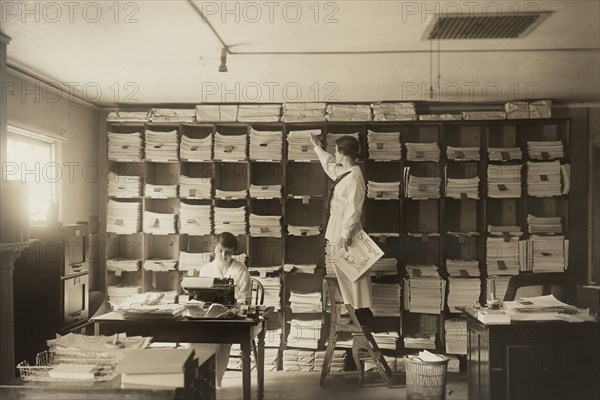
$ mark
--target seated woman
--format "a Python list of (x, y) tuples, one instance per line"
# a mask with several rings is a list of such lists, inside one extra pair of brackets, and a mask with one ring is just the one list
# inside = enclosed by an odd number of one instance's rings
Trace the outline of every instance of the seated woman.
[[(233, 234), (228, 232), (224, 232), (216, 236), (214, 253), (215, 257), (213, 261), (203, 266), (200, 271), (200, 276), (205, 277), (222, 278), (232, 278), (236, 287), (236, 298), (238, 303), (249, 304), (251, 297), (251, 277), (245, 265), (232, 258), (233, 254), (237, 251), (238, 245), (237, 241)], [(221, 386), (222, 379), (227, 367), (231, 346), (231, 344), (217, 344), (215, 350), (216, 354), (217, 386)]]

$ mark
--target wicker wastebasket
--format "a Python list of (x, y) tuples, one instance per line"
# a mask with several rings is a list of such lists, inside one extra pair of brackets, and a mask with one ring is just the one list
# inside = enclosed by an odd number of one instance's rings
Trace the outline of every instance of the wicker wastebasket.
[(417, 356), (404, 355), (406, 372), (406, 397), (408, 400), (445, 399), (445, 393), (447, 366), (449, 358), (441, 355), (439, 356), (445, 359), (441, 361), (424, 361)]

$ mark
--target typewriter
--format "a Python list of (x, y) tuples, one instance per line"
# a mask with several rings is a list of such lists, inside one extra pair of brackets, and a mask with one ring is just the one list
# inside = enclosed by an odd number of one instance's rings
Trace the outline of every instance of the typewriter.
[(234, 282), (232, 278), (227, 278), (221, 279), (217, 278), (195, 277), (183, 277), (181, 283), (181, 287), (189, 292), (189, 299), (201, 301), (208, 304), (217, 303), (224, 305), (235, 305), (236, 303)]

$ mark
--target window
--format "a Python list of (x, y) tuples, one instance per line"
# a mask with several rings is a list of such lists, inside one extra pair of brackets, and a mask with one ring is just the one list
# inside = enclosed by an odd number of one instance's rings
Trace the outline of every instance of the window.
[(17, 180), (28, 183), (27, 187), (28, 193), (28, 205), (30, 216), (30, 223), (35, 224), (42, 224), (46, 222), (48, 210), (51, 204), (58, 202), (57, 188), (60, 171), (56, 162), (56, 141), (49, 137), (18, 129), (9, 126), (7, 138), (7, 164), (5, 168), (7, 180)]

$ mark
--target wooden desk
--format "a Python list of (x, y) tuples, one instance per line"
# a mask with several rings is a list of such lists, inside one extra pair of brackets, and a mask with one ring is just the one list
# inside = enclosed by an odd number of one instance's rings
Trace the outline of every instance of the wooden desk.
[(467, 366), (469, 399), (563, 399), (567, 398), (580, 399), (588, 398), (595, 399), (599, 398), (600, 390), (598, 378), (600, 370), (599, 325), (593, 322), (571, 323), (561, 321), (529, 322), (513, 322), (507, 325), (484, 325), (472, 316), (466, 313), (468, 334), (468, 359)]
[(97, 335), (101, 333), (109, 335), (119, 332), (126, 332), (128, 336), (152, 336), (155, 341), (174, 342), (207, 343), (239, 343), (242, 351), (242, 368), (243, 400), (251, 399), (251, 366), (250, 362), (252, 343), (253, 338), (258, 338), (258, 346), (256, 360), (258, 391), (258, 399), (262, 399), (264, 395), (264, 342), (266, 326), (265, 322), (270, 312), (266, 311), (264, 318), (262, 317), (257, 320), (248, 318), (237, 320), (218, 320), (188, 319), (180, 318), (172, 320), (144, 319), (129, 320), (124, 319), (122, 314), (113, 312), (92, 318), (95, 325), (95, 331)]

